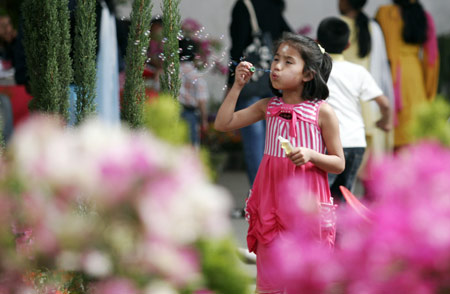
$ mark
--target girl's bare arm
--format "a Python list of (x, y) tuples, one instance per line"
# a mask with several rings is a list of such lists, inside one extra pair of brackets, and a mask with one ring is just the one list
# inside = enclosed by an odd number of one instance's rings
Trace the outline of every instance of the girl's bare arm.
[(232, 87), (226, 96), (218, 111), (214, 125), (215, 129), (222, 131), (229, 131), (241, 128), (249, 125), (265, 118), (265, 113), (268, 101), (268, 98), (260, 100), (247, 108), (235, 112), (236, 103), (239, 95), (242, 89), (251, 77), (252, 73), (249, 69), (252, 65), (247, 62), (241, 62), (237, 67), (235, 81)]

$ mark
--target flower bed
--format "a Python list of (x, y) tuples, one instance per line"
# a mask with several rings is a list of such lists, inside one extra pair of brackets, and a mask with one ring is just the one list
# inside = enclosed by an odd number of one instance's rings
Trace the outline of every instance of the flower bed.
[[(94, 120), (78, 128), (66, 128), (52, 117), (35, 117), (18, 128), (7, 152), (5, 163), (1, 165), (0, 198), (0, 289), (24, 289), (37, 286), (34, 277), (43, 274), (47, 280), (39, 291), (47, 293), (48, 289), (65, 291), (56, 272), (75, 273), (74, 278), (83, 280), (78, 289), (91, 290), (95, 293), (177, 293), (182, 290), (189, 294), (197, 289), (210, 289), (225, 294), (228, 286), (235, 293), (246, 293), (248, 278), (237, 269), (228, 216), (230, 205), (229, 194), (208, 182), (196, 154), (189, 148), (174, 147), (160, 141), (144, 131), (134, 132), (122, 127), (108, 127)], [(217, 272), (230, 282), (226, 285), (215, 282)], [(14, 251), (13, 232), (20, 252)]]

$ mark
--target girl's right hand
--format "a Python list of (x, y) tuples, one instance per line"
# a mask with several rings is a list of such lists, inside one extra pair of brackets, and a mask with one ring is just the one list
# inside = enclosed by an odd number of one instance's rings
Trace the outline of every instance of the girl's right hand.
[(246, 83), (248, 83), (253, 74), (253, 73), (250, 69), (254, 66), (249, 62), (243, 61), (238, 64), (238, 65), (235, 70), (235, 80), (234, 84), (242, 88), (244, 87)]

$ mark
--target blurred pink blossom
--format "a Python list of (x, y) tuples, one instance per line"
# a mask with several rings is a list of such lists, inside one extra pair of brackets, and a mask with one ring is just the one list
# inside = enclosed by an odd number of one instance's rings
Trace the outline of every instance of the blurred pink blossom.
[(193, 40), (196, 44), (198, 48), (194, 61), (197, 68), (205, 74), (210, 71), (219, 73), (224, 75), (228, 73), (228, 67), (223, 64), (224, 57), (226, 53), (221, 40), (212, 38), (205, 32), (205, 28), (195, 20), (187, 17), (182, 23), (181, 28), (184, 37)]
[(193, 32), (197, 31), (201, 29), (201, 25), (194, 19), (190, 18), (187, 18), (183, 20), (182, 25), (182, 30)]
[(126, 279), (116, 279), (112, 278), (105, 281), (104, 281), (94, 284), (93, 289), (93, 293), (100, 294), (135, 294), (140, 292), (134, 287), (134, 286), (132, 282)]
[(309, 25), (305, 25), (300, 27), (297, 29), (297, 34), (308, 36), (310, 35), (312, 31), (312, 27)]
[[(5, 162), (5, 179), (14, 179), (14, 191), (2, 177), (0, 183), (0, 213), (5, 212), (0, 217), (6, 224), (14, 223), (13, 232), (16, 236), (17, 250), (34, 258), (35, 266), (45, 266), (49, 271), (75, 269), (90, 279), (97, 281), (95, 293), (137, 293), (137, 289), (145, 286), (142, 281), (121, 279), (121, 277), (145, 277), (147, 283), (160, 280), (166, 281), (175, 289), (198, 283), (202, 276), (197, 245), (198, 240), (222, 240), (230, 235), (229, 213), (231, 205), (228, 193), (208, 181), (197, 153), (188, 147), (174, 147), (158, 140), (147, 132), (130, 130), (124, 126), (109, 126), (93, 119), (76, 128), (64, 128), (55, 118), (36, 116), (25, 122), (17, 129), (8, 151), (10, 155)], [(11, 252), (0, 248), (0, 258)], [(0, 226), (0, 239), (5, 230)], [(0, 259), (0, 274), (4, 273)]]
[[(291, 234), (286, 238), (279, 238), (277, 258), (274, 258), (274, 268), (289, 293), (368, 293), (372, 294), (393, 293), (414, 293), (421, 294), (442, 293), (450, 289), (450, 198), (450, 166), (442, 163), (450, 161), (450, 150), (433, 143), (424, 143), (407, 149), (397, 156), (387, 156), (382, 160), (372, 162), (369, 167), (369, 177), (366, 188), (372, 202), (366, 203), (373, 214), (372, 223), (368, 222), (352, 211), (348, 205), (338, 209), (338, 236), (336, 248), (333, 253), (302, 232)], [(302, 219), (308, 216), (300, 209), (297, 216)], [(299, 224), (309, 224), (304, 219)], [(313, 221), (310, 225), (316, 227)]]

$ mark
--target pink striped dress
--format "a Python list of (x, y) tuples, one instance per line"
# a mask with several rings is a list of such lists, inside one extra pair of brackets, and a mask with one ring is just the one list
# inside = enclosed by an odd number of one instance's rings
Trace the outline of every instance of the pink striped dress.
[[(267, 245), (282, 231), (289, 225), (289, 219), (285, 219), (280, 202), (282, 183), (292, 177), (300, 177), (306, 186), (304, 188), (318, 197), (321, 203), (331, 203), (331, 196), (326, 172), (309, 162), (304, 165), (296, 166), (288, 159), (277, 137), (281, 136), (289, 140), (294, 147), (306, 147), (325, 154), (326, 149), (318, 122), (320, 104), (324, 103), (324, 100), (305, 101), (298, 104), (286, 104), (280, 97), (273, 97), (268, 103), (266, 115), (266, 133), (265, 152), (253, 185), (250, 196), (247, 201), (246, 210), (249, 223), (247, 242), (249, 250), (256, 253), (259, 243)], [(334, 231), (328, 236), (324, 237), (334, 244)]]

